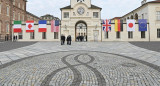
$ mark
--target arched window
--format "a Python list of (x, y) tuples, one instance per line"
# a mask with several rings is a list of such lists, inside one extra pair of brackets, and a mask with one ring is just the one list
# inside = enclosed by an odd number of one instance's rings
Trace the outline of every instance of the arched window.
[(129, 17), (126, 18), (129, 19)]
[(132, 14), (130, 18), (133, 19), (133, 15)]
[(135, 20), (138, 20), (138, 14), (136, 12), (135, 16)]

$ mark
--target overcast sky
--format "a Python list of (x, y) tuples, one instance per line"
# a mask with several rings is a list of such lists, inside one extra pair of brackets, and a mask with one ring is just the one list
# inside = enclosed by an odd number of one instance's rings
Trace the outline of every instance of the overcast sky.
[[(98, 6), (102, 8), (102, 19), (107, 19), (115, 17), (119, 17), (124, 15), (140, 6), (141, 6), (141, 1), (143, 0), (91, 0), (93, 5), (94, 5)], [(27, 11), (28, 11), (40, 17), (41, 16), (42, 16), (46, 14), (50, 14), (60, 18), (61, 17), (61, 13), (60, 8), (70, 5), (70, 0), (28, 0), (27, 5)], [(155, 1), (153, 0), (147, 0), (150, 1)]]

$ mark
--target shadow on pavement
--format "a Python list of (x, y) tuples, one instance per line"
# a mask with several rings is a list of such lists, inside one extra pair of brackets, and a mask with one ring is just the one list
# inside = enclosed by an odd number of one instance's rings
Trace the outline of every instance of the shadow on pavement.
[(6, 51), (18, 48), (23, 47), (34, 44), (35, 43), (37, 42), (13, 42), (7, 41), (9, 42), (0, 42), (0, 52)]
[(132, 44), (136, 46), (150, 50), (160, 52), (160, 42), (129, 42)]

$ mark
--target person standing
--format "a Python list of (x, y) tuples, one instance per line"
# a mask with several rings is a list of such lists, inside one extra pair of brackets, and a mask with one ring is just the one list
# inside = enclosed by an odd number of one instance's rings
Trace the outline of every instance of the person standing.
[(17, 36), (16, 34), (15, 40), (17, 41)]
[(13, 41), (15, 41), (15, 36), (14, 34)]
[(65, 41), (64, 35), (61, 35), (61, 45), (64, 45), (64, 39)]
[(71, 35), (69, 35), (69, 45), (71, 45), (71, 41), (72, 41)]
[(67, 45), (69, 45), (69, 36), (67, 36), (66, 42), (67, 40)]

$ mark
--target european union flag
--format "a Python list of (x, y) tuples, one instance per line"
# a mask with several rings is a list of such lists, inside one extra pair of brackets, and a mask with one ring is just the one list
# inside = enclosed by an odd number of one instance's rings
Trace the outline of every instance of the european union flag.
[(147, 20), (145, 19), (140, 19), (138, 20), (139, 24), (139, 31), (147, 31)]

